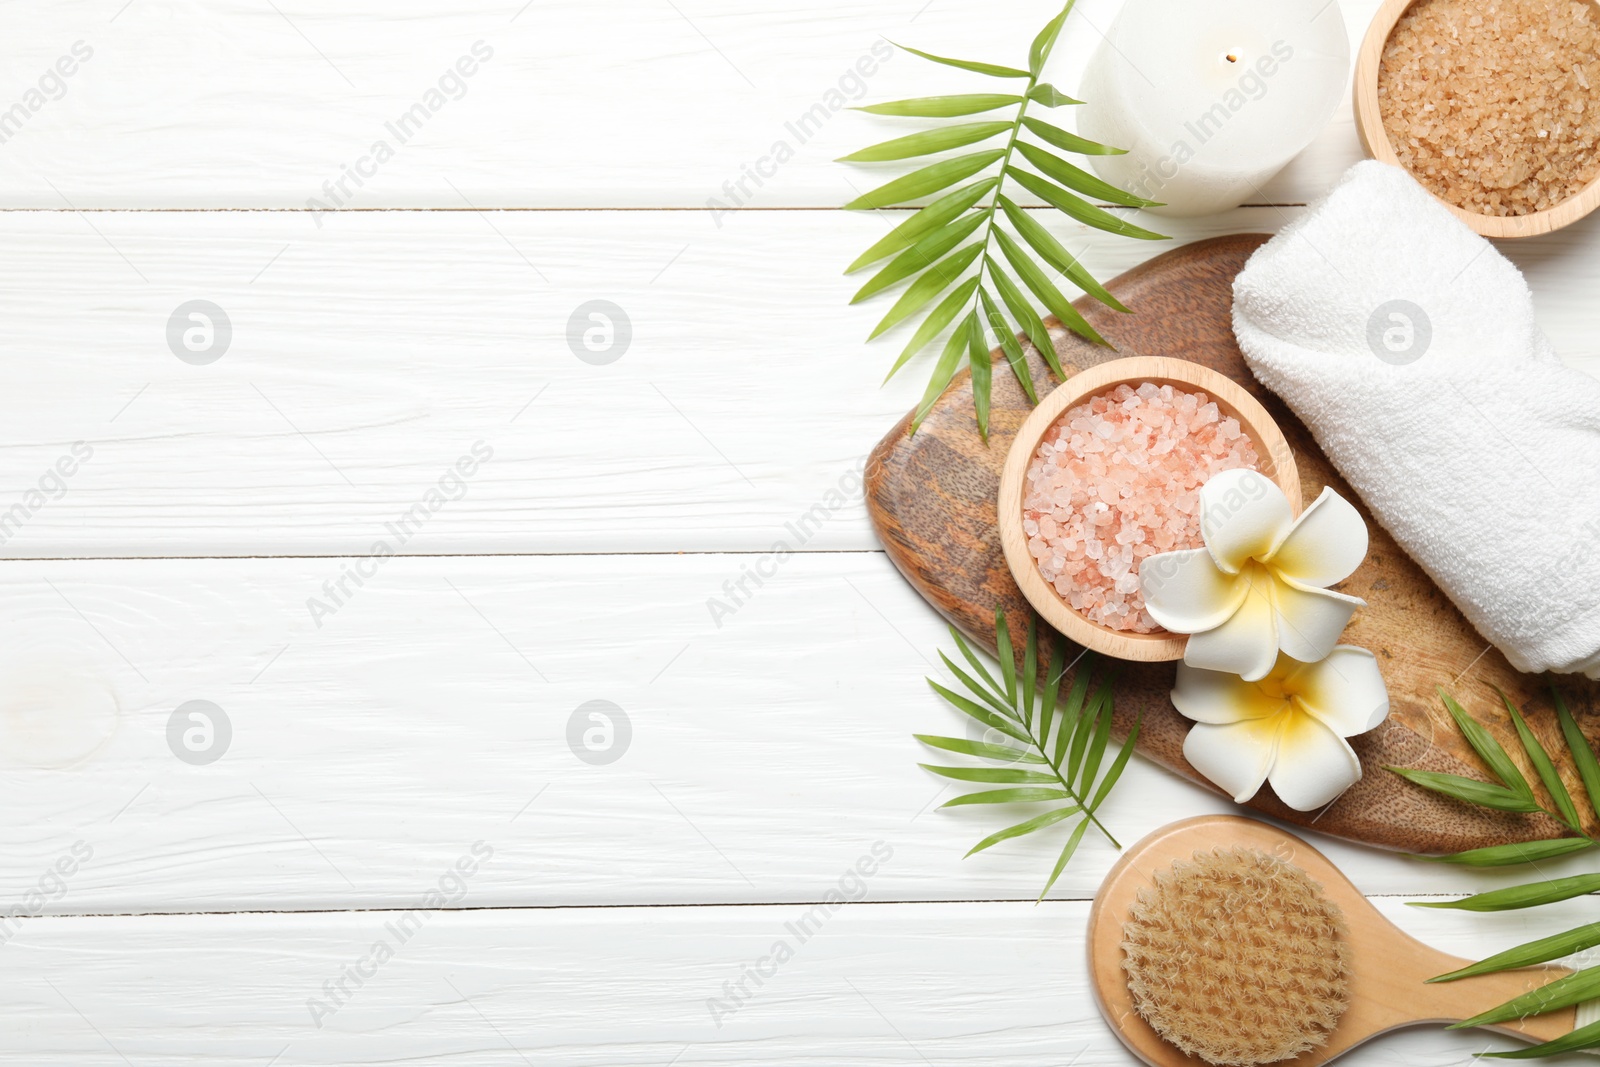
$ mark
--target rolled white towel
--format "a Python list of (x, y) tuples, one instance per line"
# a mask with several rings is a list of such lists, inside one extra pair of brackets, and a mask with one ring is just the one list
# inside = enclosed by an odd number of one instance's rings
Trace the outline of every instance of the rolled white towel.
[(1351, 168), (1327, 198), (1257, 251), (1235, 281), (1234, 329), (1255, 376), (1290, 406), (1377, 519), (1477, 628), (1519, 671), (1600, 674), (1600, 380), (1564, 366), (1534, 321), (1530, 291), (1518, 270), (1397, 167), (1366, 161)]

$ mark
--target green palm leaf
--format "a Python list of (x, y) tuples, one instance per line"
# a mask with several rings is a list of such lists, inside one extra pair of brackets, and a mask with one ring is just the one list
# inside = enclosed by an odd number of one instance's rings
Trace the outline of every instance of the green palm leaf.
[[(1034, 86), (1028, 93), (1028, 99), (1050, 108), (1066, 105), (1077, 105), (1083, 102), (1060, 92), (1055, 86), (1048, 83), (1041, 83)], [(1110, 149), (1112, 153), (1122, 154), (1122, 150)]]
[(1492, 1052), (1484, 1054), (1487, 1058), (1520, 1059), (1538, 1058), (1573, 1051), (1585, 1050), (1600, 1047), (1600, 1021), (1582, 1027), (1563, 1037), (1527, 1048), (1508, 1052)]
[[(930, 772), (950, 780), (1003, 786), (971, 792), (945, 802), (942, 807), (1023, 803), (1063, 802), (1058, 807), (992, 834), (980, 841), (967, 855), (1076, 817), (1077, 822), (1040, 897), (1049, 892), (1092, 824), (1116, 847), (1120, 846), (1095, 813), (1119, 781), (1136, 746), (1140, 728), (1137, 722), (1102, 778), (1097, 774), (1108, 743), (1113, 704), (1110, 673), (1102, 672), (1095, 683), (1096, 660), (1086, 652), (1064, 701), (1060, 694), (1068, 645), (1057, 635), (1053, 635), (1044, 677), (1039, 679), (1041, 626), (1031, 615), (1022, 649), (1015, 649), (1003, 609), (995, 609), (998, 673), (990, 671), (956, 630), (950, 630), (973, 672), (958, 669), (948, 655), (940, 654), (945, 664), (980, 700), (972, 701), (929, 679), (931, 687), (959, 710), (985, 724), (1008, 723), (1008, 736), (1024, 733), (1023, 749), (936, 735), (915, 734), (918, 741), (938, 750), (1005, 764), (1026, 763), (1030, 767), (921, 765)], [(1070, 735), (1078, 739), (1071, 747), (1082, 766), (1070, 769), (1062, 759)], [(1000, 716), (988, 708), (1016, 708), (1016, 716)], [(1057, 740), (1052, 754), (1052, 729)]]
[(1145, 240), (1166, 240), (1165, 236), (1146, 230), (1091, 204), (1067, 190), (1039, 176), (1008, 165), (1004, 173), (1052, 206), (1091, 227), (1125, 236)]
[(1016, 147), (1026, 160), (1044, 175), (1074, 191), (1127, 207), (1143, 207), (1158, 206), (1158, 202), (1135, 196), (1075, 166), (1056, 154), (1025, 142), (1019, 142)]
[[(1116, 155), (1127, 154), (1125, 150), (1104, 145), (1078, 136), (1046, 122), (1033, 118), (1025, 118), (1022, 125), (1042, 140), (1064, 150), (1084, 155)], [(1074, 103), (1079, 101), (1062, 101)]]
[(1007, 94), (959, 94), (915, 98), (860, 107), (851, 109), (873, 114), (904, 117), (948, 118), (981, 113), (1021, 103), (1023, 97)]
[(913, 134), (887, 141), (839, 158), (836, 162), (880, 162), (897, 160), (932, 154), (984, 141), (1011, 130), (1013, 125), (1008, 122), (981, 122), (946, 126)]
[(993, 367), (989, 349), (985, 342), (981, 325), (975, 313), (968, 317), (966, 328), (969, 352), (969, 365), (977, 427), (981, 439), (987, 443), (990, 416)]
[(1054, 885), (1074, 854), (1090, 824), (1088, 819), (1079, 822), (1063, 849), (1053, 870), (1038, 898), (1041, 902)]
[(1055, 44), (1072, 5), (1068, 4), (1059, 14), (1042, 28), (1030, 45), (1028, 71), (1034, 80), (1040, 75), (1045, 63)]
[(1110, 346), (1105, 340), (1072, 305), (1042, 270), (1001, 230), (993, 230), (995, 239), (1006, 259), (1018, 273), (1024, 283), (1065, 327), (1095, 343)]
[(891, 41), (903, 50), (936, 63), (995, 77), (1006, 78), (1026, 78), (1030, 76), (1028, 71), (987, 63), (949, 58), (935, 55)]
[(965, 212), (998, 184), (998, 178), (987, 178), (951, 192), (920, 209), (898, 225), (854, 261), (845, 271), (847, 275), (900, 250), (911, 246), (924, 235), (945, 225)]
[(948, 631), (956, 643), (964, 658), (973, 669), (976, 676), (980, 678), (992, 689), (998, 688), (995, 679), (971, 646), (955, 626), (949, 626)]
[[(869, 298), (916, 274), (920, 263), (950, 257), (923, 274), (870, 334), (873, 339), (894, 324), (924, 312), (926, 306), (957, 278), (941, 269), (972, 246), (977, 276), (932, 308), (890, 370), (890, 376), (947, 330), (952, 331), (931, 369), (929, 383), (911, 420), (914, 433), (965, 361), (970, 371), (977, 430), (986, 441), (993, 387), (992, 354), (983, 333), (991, 329), (1025, 395), (1034, 403), (1040, 395), (1023, 349), (1006, 315), (1038, 350), (1057, 377), (1065, 377), (1034, 298), (1069, 329), (1092, 342), (1105, 344), (1033, 258), (1034, 254), (1084, 292), (1118, 310), (1127, 310), (1040, 226), (1017, 227), (1030, 253), (1008, 239), (997, 224), (1005, 182), (1013, 180), (1076, 220), (1111, 233), (1141, 239), (1165, 239), (1095, 206), (1078, 193), (1129, 208), (1152, 204), (1094, 176), (1052, 152), (1021, 140), (1023, 130), (1060, 150), (1089, 156), (1122, 151), (1069, 133), (1026, 114), (1030, 105), (1047, 108), (1080, 103), (1040, 78), (1076, 0), (1068, 0), (1030, 43), (1027, 69), (935, 55), (909, 47), (905, 51), (940, 64), (995, 77), (1027, 80), (1021, 93), (975, 93), (929, 96), (868, 105), (858, 109), (871, 114), (918, 118), (949, 118), (1013, 108), (1010, 119), (945, 125), (898, 137), (842, 157), (845, 162), (864, 163), (911, 158), (961, 148), (1005, 135), (1005, 146), (943, 159), (895, 179), (849, 202), (846, 209), (882, 209), (940, 194), (937, 199), (897, 225), (851, 264), (846, 274), (898, 252), (899, 256), (857, 292), (853, 302)], [(960, 237), (949, 239), (947, 229), (971, 209), (978, 220)], [(1041, 173), (1019, 170), (1013, 156), (1027, 161)], [(999, 265), (1003, 257), (1021, 283), (1014, 282)], [(952, 252), (970, 232), (975, 243)]]
[[(1008, 703), (1015, 708), (1018, 688), (1014, 650), (1007, 621), (1002, 607), (997, 606), (994, 614), (997, 650), (997, 660), (1002, 678), (1005, 685), (1005, 692)], [(1019, 719), (1026, 728), (1026, 718)]]
[(974, 261), (982, 249), (981, 244), (975, 243), (962, 248), (927, 270), (906, 290), (874, 329), (869, 337), (876, 337), (909, 317), (954, 282)]
[(1521, 813), (1532, 813), (1541, 810), (1535, 799), (1498, 785), (1440, 772), (1433, 772), (1390, 766), (1388, 770), (1420, 786), (1465, 802), (1502, 811)]
[[(1501, 692), (1520, 749), (1550, 798), (1551, 809), (1540, 804), (1527, 780), (1503, 746), (1452, 697), (1441, 689), (1439, 693), (1458, 730), (1495, 780), (1489, 783), (1453, 775), (1388, 768), (1412, 782), (1478, 806), (1503, 811), (1540, 812), (1569, 826), (1578, 836), (1485, 847), (1438, 858), (1442, 862), (1484, 867), (1534, 863), (1592, 849), (1600, 840), (1584, 833), (1577, 808), (1552, 759), (1517, 707)], [(1414, 906), (1484, 912), (1505, 911), (1540, 906), (1600, 891), (1600, 874), (1578, 874), (1479, 893), (1457, 901), (1413, 902)], [(1600, 945), (1600, 923), (1591, 923), (1572, 930), (1531, 941), (1429, 980), (1443, 982), (1540, 964)], [(1540, 987), (1457, 1025), (1488, 1025), (1549, 1012), (1600, 996), (1600, 968), (1590, 968)], [(1555, 708), (1564, 743), (1596, 815), (1600, 817), (1600, 771), (1594, 751), (1556, 691)], [(1600, 1047), (1600, 1023), (1516, 1053), (1490, 1054), (1503, 1058), (1535, 1058), (1572, 1050)]]
[(1009, 311), (1021, 324), (1024, 332), (1059, 380), (1064, 381), (1067, 376), (1061, 365), (1052, 340), (1040, 317), (1007, 274), (993, 259), (989, 257), (986, 261), (989, 275)]
[(980, 699), (988, 703), (1000, 713), (1009, 717), (1010, 713), (994, 696), (990, 690), (977, 682), (974, 678), (963, 671), (941, 650), (940, 657), (947, 670), (963, 683), (966, 688)]
[(1129, 761), (1136, 745), (1142, 723), (1140, 718), (1135, 724), (1103, 779), (1088, 807), (1092, 811), (1097, 810), (1119, 780)]
[(985, 219), (980, 213), (963, 217), (925, 236), (899, 255), (863, 285), (849, 302), (855, 304), (931, 266), (971, 235)]
[(1031, 402), (1037, 403), (1039, 399), (1021, 346), (1009, 325), (986, 291), (981, 291), (980, 295), (987, 323), (998, 339), (1014, 374)]
[(1559, 692), (1555, 692), (1554, 699), (1559, 723), (1574, 764), (1584, 785), (1594, 817), (1600, 820), (1600, 764), (1587, 739), (1579, 729)]
[(1455, 901), (1413, 902), (1414, 907), (1485, 912), (1515, 910), (1556, 902), (1600, 891), (1600, 874), (1586, 874), (1553, 879), (1476, 894)]
[(985, 838), (967, 852), (965, 858), (1001, 842), (1018, 837), (1055, 824), (1081, 811), (1080, 806), (1072, 805), (1050, 811), (1000, 831)]
[(1578, 815), (1569, 792), (1554, 767), (1547, 753), (1518, 710), (1504, 693), (1500, 691), (1500, 696), (1511, 718), (1520, 743), (1546, 791), (1551, 797), (1563, 822), (1572, 830), (1579, 831), (1581, 827)]
[(970, 793), (956, 797), (940, 805), (941, 809), (951, 807), (990, 804), (1035, 803), (1054, 801), (1071, 798), (1072, 794), (1062, 789), (1027, 787), (1015, 787)]
[(960, 324), (951, 331), (922, 398), (913, 416), (912, 433), (921, 424), (953, 377), (959, 365), (960, 358), (967, 350), (967, 330), (975, 317), (975, 312), (969, 312)]
[(1073, 281), (1079, 288), (1102, 303), (1120, 312), (1128, 313), (1128, 309), (1093, 278), (1053, 235), (1025, 211), (1004, 196), (999, 196), (999, 202), (1006, 216), (1021, 237), (1050, 265)]
[(999, 784), (1029, 784), (1040, 785), (1055, 782), (1054, 776), (1048, 773), (1020, 768), (962, 767), (919, 764), (924, 769), (952, 780)]
[(1007, 718), (995, 714), (975, 703), (943, 687), (929, 678), (929, 684), (949, 703), (983, 725), (1025, 743), (1031, 743), (1031, 737), (1015, 723)]
[(1450, 1030), (1496, 1024), (1556, 1010), (1600, 997), (1600, 967), (1587, 968), (1532, 990), (1497, 1007), (1451, 1025)]
[(1551, 961), (1600, 945), (1600, 921), (1566, 932), (1531, 941), (1486, 958), (1478, 963), (1429, 979), (1430, 983), (1446, 982), (1504, 970), (1517, 969)]
[(1440, 688), (1439, 696), (1464, 738), (1501, 784), (1532, 801), (1534, 796), (1531, 787), (1504, 749), (1485, 728), (1475, 720), (1451, 697)]
[(1062, 711), (1056, 735), (1053, 761), (1055, 765), (1061, 766), (1067, 754), (1069, 743), (1082, 716), (1092, 672), (1092, 661), (1075, 673), (1074, 680), (1066, 701), (1066, 707)]
[[(979, 278), (975, 276), (967, 279), (955, 288), (923, 321), (919, 326), (886, 377), (891, 377), (915, 354), (927, 345), (959, 315), (978, 286)], [(952, 364), (949, 375), (934, 393), (935, 400), (953, 375), (955, 368)]]
[(1483, 847), (1440, 857), (1417, 857), (1427, 861), (1486, 868), (1528, 863), (1557, 858), (1594, 847), (1595, 842), (1585, 837), (1568, 837)]
[(1002, 745), (931, 735), (915, 734), (916, 739), (932, 748), (961, 754), (1007, 762), (1023, 762), (1041, 764), (1047, 762), (1035, 753)]
[(860, 210), (889, 207), (911, 201), (944, 189), (976, 174), (1004, 157), (1004, 150), (986, 150), (940, 161), (893, 180), (845, 205), (845, 210)]

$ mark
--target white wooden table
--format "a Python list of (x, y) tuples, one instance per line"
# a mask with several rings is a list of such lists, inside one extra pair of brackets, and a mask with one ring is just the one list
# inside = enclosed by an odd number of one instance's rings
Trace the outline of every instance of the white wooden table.
[[(1057, 846), (1041, 836), (961, 861), (993, 816), (932, 810), (943, 794), (909, 735), (961, 728), (923, 684), (944, 630), (877, 549), (857, 490), (799, 547), (784, 528), (837, 490), (921, 389), (917, 368), (879, 388), (895, 347), (862, 344), (878, 310), (846, 307), (854, 283), (839, 272), (884, 221), (831, 210), (869, 178), (829, 161), (893, 124), (840, 111), (800, 142), (789, 125), (835, 90), (880, 99), (962, 89), (964, 76), (899, 54), (859, 81), (849, 71), (882, 38), (1012, 63), (1050, 7), (1020, 0), (754, 4), (717, 0), (345, 0), (63, 0), (0, 7), (8, 63), (0, 88), (0, 242), (6, 385), (0, 393), (0, 843), (0, 999), (0, 1061), (9, 1064), (1126, 1064), (1091, 1002), (1081, 960), (1088, 902), (1115, 853), (1092, 836), (1047, 903), (1031, 903)], [(1453, 952), (1479, 955), (1578, 920), (1580, 904), (1499, 918), (1413, 911), (1402, 901), (1497, 881), (1319, 840), (1403, 927)], [(1600, 371), (1592, 300), (1600, 275), (1594, 225), (1504, 249), (1529, 275), (1543, 324), (1572, 364)], [(1168, 227), (1180, 239), (1281, 227), (1360, 153), (1343, 109), (1319, 141), (1266, 189), (1270, 202)], [(1139, 761), (1103, 815), (1127, 842), (1176, 817), (1229, 805)], [(1460, 1064), (1496, 1040), (1423, 1029), (1360, 1050), (1354, 1063)], [(607, 363), (574, 355), (568, 319), (594, 299), (626, 314)], [(1053, 64), (1068, 89), (1116, 4), (1085, 0)], [(1153, 248), (1055, 225), (1103, 278), (1134, 265)], [(232, 336), (198, 337), (170, 346), (168, 319), (196, 299), (224, 310)], [(583, 746), (591, 700), (612, 705), (608, 763)], [(707, 607), (757, 564), (772, 575), (730, 615)], [(756, 183), (745, 176), (783, 140), (796, 154)], [(1345, 0), (1345, 19), (1358, 37), (1377, 2)]]

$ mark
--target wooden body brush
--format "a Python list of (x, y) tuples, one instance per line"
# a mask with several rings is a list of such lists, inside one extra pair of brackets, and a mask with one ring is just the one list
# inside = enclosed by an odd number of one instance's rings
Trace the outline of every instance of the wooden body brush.
[[(1282, 1063), (1305, 1067), (1324, 1063), (1373, 1037), (1406, 1025), (1461, 1021), (1571, 972), (1549, 965), (1430, 985), (1425, 980), (1468, 964), (1409, 937), (1378, 912), (1325, 856), (1298, 838), (1250, 818), (1207, 816), (1172, 823), (1127, 849), (1104, 882), (1090, 913), (1088, 947), (1091, 980), (1101, 1011), (1125, 1045), (1151, 1067)], [(1574, 1030), (1575, 1008), (1488, 1028), (1536, 1042), (1560, 1037)]]

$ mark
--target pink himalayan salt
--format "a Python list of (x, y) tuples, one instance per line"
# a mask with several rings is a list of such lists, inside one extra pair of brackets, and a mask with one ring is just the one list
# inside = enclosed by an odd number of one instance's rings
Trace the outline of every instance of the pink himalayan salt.
[(1202, 546), (1197, 490), (1213, 475), (1228, 469), (1258, 469), (1256, 447), (1235, 418), (1224, 416), (1206, 394), (1145, 382), (1135, 389), (1125, 384), (1068, 410), (1046, 431), (1029, 466), (1023, 500), (1023, 527), (1043, 577), (1072, 608), (1093, 622), (1117, 630), (1152, 633), (1162, 630), (1145, 608), (1138, 584), (1139, 565), (1150, 554)]

